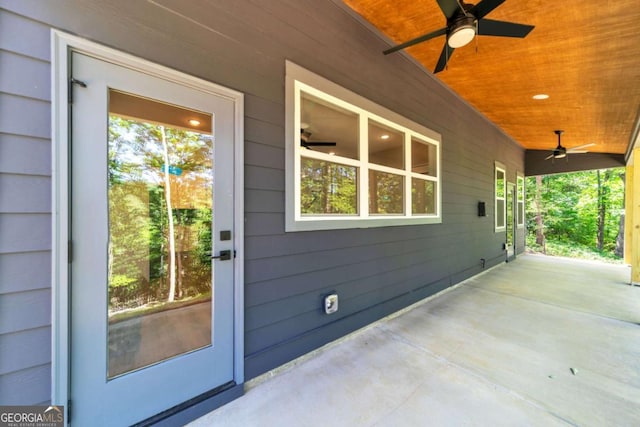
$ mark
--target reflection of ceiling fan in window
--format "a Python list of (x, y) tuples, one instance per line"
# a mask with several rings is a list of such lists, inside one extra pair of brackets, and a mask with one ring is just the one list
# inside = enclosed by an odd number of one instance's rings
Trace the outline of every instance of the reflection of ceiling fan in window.
[(337, 145), (336, 142), (320, 141), (315, 141), (311, 140), (312, 133), (307, 130), (309, 125), (302, 122), (300, 132), (300, 145), (307, 149), (312, 149), (311, 147), (317, 146), (321, 146), (328, 147)]

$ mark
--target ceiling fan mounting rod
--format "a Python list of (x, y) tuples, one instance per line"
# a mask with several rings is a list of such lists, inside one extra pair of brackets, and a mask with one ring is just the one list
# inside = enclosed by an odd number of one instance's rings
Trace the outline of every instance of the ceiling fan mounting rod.
[(467, 11), (464, 7), (462, 2), (460, 0), (456, 0), (458, 5), (460, 8), (460, 9), (465, 16), (469, 16)]

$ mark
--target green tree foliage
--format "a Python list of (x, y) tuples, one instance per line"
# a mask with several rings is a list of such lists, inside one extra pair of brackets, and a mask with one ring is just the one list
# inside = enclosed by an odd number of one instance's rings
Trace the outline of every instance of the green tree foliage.
[(357, 177), (356, 168), (349, 166), (308, 158), (302, 158), (301, 167), (301, 214), (357, 214), (357, 186), (356, 181)]
[[(109, 210), (109, 257), (108, 261), (110, 310), (135, 307), (149, 302), (178, 299), (210, 292), (211, 266), (210, 262), (212, 211), (212, 170), (213, 148), (211, 136), (110, 115), (108, 164)], [(169, 232), (171, 223), (175, 224), (173, 236)], [(172, 283), (170, 269), (174, 270)], [(172, 175), (167, 180), (167, 170)]]
[[(624, 183), (623, 179), (624, 168), (569, 173), (542, 176), (536, 188), (536, 177), (528, 177), (526, 184), (527, 227), (529, 235), (536, 236), (537, 222), (543, 224), (545, 238), (550, 241), (572, 244), (583, 247), (588, 247), (601, 252), (613, 254), (619, 229), (620, 216), (624, 209)], [(541, 218), (537, 218), (538, 212), (535, 201), (537, 189), (540, 191), (540, 212)], [(600, 233), (601, 239), (597, 238)]]
[(375, 171), (369, 171), (369, 192), (370, 190), (369, 205), (370, 213), (379, 214), (398, 214), (403, 213), (403, 198), (404, 194), (403, 187), (403, 179), (401, 176), (392, 174)]
[(412, 183), (411, 195), (412, 199), (412, 212), (416, 214), (425, 214), (423, 213), (431, 214), (435, 213), (435, 195), (434, 193), (436, 184), (432, 181), (429, 181), (413, 178)]

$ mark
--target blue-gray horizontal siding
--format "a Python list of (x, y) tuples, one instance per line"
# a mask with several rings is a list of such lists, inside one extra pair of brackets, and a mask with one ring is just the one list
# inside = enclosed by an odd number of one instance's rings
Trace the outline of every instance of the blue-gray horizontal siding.
[(51, 351), (51, 121), (50, 97), (49, 28), (34, 21), (0, 9), (0, 405), (38, 404), (50, 401)]
[(45, 404), (50, 403), (51, 377), (51, 368), (50, 361), (41, 365), (27, 368), (3, 375), (0, 382), (0, 396), (2, 396), (2, 405), (23, 405), (28, 404), (32, 405)]
[[(48, 2), (29, 0), (3, 3), (12, 7), (11, 21), (21, 14), (31, 17), (36, 34), (41, 30), (36, 20), (245, 93), (245, 316), (246, 378), (250, 378), (473, 275), (481, 271), (481, 257), (488, 267), (504, 260), (504, 233), (494, 233), (493, 173), (496, 160), (506, 165), (509, 180), (515, 182), (516, 171), (523, 171), (524, 150), (425, 71), (402, 55), (383, 56), (384, 42), (333, 0), (286, 0), (275, 2), (157, 0), (153, 3), (123, 0)], [(441, 134), (442, 138), (442, 224), (291, 233), (284, 233), (285, 147), (284, 80), (285, 58)], [(330, 316), (322, 314), (322, 296), (335, 290), (340, 296), (340, 312)], [(487, 203), (487, 217), (477, 217), (477, 201)], [(37, 145), (42, 135), (33, 135), (29, 143)], [(27, 203), (28, 209), (38, 209), (37, 202)], [(31, 46), (32, 58), (39, 47)], [(29, 186), (31, 182), (21, 180), (20, 185)]]

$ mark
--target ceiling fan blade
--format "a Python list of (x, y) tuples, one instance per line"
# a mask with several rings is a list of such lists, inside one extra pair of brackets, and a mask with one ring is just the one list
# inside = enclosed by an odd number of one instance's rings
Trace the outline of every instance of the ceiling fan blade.
[(552, 154), (548, 156), (543, 160), (548, 160), (553, 158), (554, 156), (554, 154)]
[(528, 35), (530, 31), (534, 29), (534, 26), (502, 21), (483, 19), (478, 22), (478, 34), (481, 35), (493, 36), (512, 37), (523, 38)]
[(469, 12), (474, 15), (479, 20), (492, 11), (504, 2), (506, 0), (483, 0), (470, 9)]
[(581, 149), (595, 145), (597, 144), (593, 143), (587, 143), (589, 144), (585, 144), (571, 148), (570, 148), (566, 151), (571, 152), (576, 152), (576, 150), (581, 150)]
[(438, 5), (447, 19), (447, 20), (454, 16), (456, 12), (460, 10), (460, 7), (457, 0), (437, 0)]
[(428, 33), (388, 49), (383, 52), (386, 55), (428, 40), (436, 37), (442, 35), (446, 34), (447, 27), (445, 27), (429, 33)]
[(442, 51), (437, 64), (434, 70), (434, 74), (435, 74), (445, 69), (446, 66), (448, 61), (451, 57), (454, 51), (453, 47), (452, 49), (446, 41)]
[(574, 151), (570, 149), (568, 149), (566, 153), (569, 154), (581, 154), (588, 153), (588, 151), (586, 150), (580, 150)]

